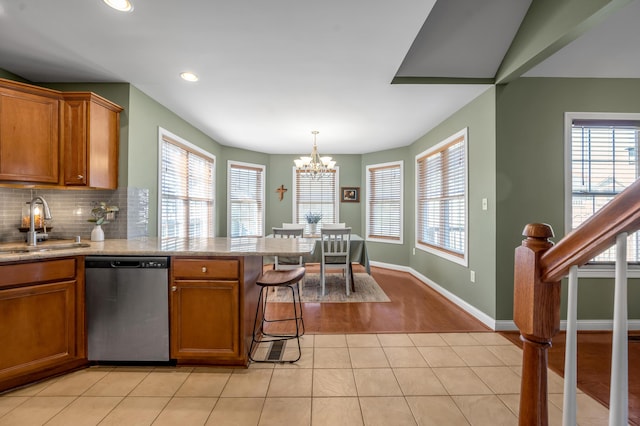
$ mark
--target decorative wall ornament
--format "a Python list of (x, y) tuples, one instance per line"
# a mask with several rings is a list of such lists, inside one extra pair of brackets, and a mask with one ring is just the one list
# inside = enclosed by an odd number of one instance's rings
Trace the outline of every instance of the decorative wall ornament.
[(284, 196), (284, 194), (287, 190), (284, 186), (283, 184), (279, 185), (281, 186), (274, 191), (279, 193), (279, 201), (282, 201)]

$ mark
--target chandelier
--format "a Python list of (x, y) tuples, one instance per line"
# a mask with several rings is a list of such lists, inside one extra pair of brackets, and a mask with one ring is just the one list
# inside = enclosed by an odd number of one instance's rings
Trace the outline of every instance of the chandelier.
[(314, 179), (319, 179), (334, 172), (334, 167), (336, 163), (331, 157), (320, 157), (317, 150), (316, 137), (319, 132), (317, 131), (312, 131), (313, 137), (313, 148), (310, 156), (304, 156), (294, 160), (297, 171)]

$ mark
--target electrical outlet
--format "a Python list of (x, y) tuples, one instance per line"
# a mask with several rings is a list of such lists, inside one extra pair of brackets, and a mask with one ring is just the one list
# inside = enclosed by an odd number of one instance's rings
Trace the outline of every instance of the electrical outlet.
[(415, 255), (416, 251), (415, 252), (415, 248), (413, 248), (413, 255)]
[(474, 282), (475, 284), (476, 274), (474, 270), (470, 270), (470, 280), (473, 284)]
[(488, 202), (487, 198), (482, 198), (482, 210), (486, 211), (487, 209), (488, 211)]

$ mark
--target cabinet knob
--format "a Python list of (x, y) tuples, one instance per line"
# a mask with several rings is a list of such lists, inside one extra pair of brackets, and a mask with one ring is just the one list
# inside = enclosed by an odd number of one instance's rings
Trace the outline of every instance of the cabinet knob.
[(207, 267), (203, 266), (202, 268), (202, 272), (205, 273), (207, 272)]
[(77, 175), (77, 179), (80, 180), (81, 180), (85, 177), (82, 175)]
[(171, 289), (173, 292), (177, 291), (177, 286), (172, 286)]

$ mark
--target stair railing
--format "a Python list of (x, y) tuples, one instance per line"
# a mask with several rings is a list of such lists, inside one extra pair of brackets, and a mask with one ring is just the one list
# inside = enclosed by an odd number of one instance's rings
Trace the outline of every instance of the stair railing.
[(569, 275), (569, 299), (567, 325), (567, 344), (569, 369), (565, 368), (565, 379), (572, 388), (573, 397), (565, 390), (564, 425), (575, 424), (575, 357), (575, 330), (575, 314), (577, 299), (577, 267), (583, 265), (613, 245), (617, 244), (616, 285), (614, 300), (614, 318), (610, 415), (610, 425), (626, 424), (628, 415), (627, 351), (626, 272), (626, 236), (640, 229), (640, 180), (637, 180), (584, 223), (567, 235), (555, 245), (548, 239), (554, 236), (550, 225), (536, 223), (527, 225), (522, 233), (526, 238), (515, 251), (514, 296), (514, 321), (519, 329), (523, 343), (523, 359), (519, 419), (519, 425), (548, 425), (547, 381), (548, 351), (552, 338), (560, 329), (560, 315), (561, 279)]

